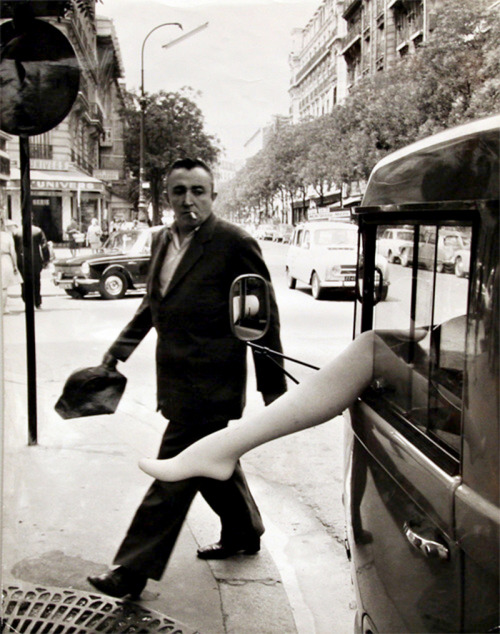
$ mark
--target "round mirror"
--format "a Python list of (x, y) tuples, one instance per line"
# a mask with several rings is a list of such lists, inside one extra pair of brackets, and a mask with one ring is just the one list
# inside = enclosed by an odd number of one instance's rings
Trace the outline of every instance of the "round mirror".
[(265, 279), (257, 275), (246, 274), (235, 279), (230, 289), (230, 321), (233, 334), (242, 341), (253, 341), (259, 339), (265, 335), (269, 327), (270, 315), (269, 287)]
[(0, 25), (2, 52), (0, 67), (0, 128), (9, 134), (30, 136), (41, 134), (55, 127), (67, 116), (78, 94), (80, 73), (78, 62), (74, 51), (69, 41), (64, 34), (50, 23), (35, 19), (27, 23), (21, 32), (16, 31), (13, 20)]

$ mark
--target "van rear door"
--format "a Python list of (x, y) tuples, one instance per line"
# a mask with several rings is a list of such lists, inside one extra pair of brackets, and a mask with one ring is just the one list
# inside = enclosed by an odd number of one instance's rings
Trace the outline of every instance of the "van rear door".
[[(458, 632), (461, 626), (463, 554), (456, 540), (454, 511), (456, 491), (462, 482), (461, 459), (463, 436), (463, 401), (469, 280), (438, 272), (437, 249), (429, 269), (418, 268), (418, 257), (414, 257), (412, 269), (391, 263), (391, 299), (373, 306), (373, 328), (393, 354), (398, 372), (374, 352), (374, 384), (350, 410), (351, 457), (347, 474), (346, 503), (350, 527), (349, 539), (360, 601), (366, 614), (379, 632)], [(414, 250), (418, 252), (419, 234), (438, 236), (447, 227), (428, 224), (414, 226)], [(378, 225), (374, 234), (376, 240), (396, 225)]]

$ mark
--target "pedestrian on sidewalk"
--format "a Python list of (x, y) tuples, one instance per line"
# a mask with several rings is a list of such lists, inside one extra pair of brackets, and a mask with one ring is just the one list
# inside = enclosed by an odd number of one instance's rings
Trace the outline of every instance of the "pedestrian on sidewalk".
[[(42, 229), (33, 223), (31, 228), (32, 238), (32, 275), (34, 299), (35, 308), (40, 309), (42, 304), (41, 287), (41, 273), (44, 268), (47, 267), (51, 259), (50, 250), (46, 237)], [(23, 299), (26, 303), (25, 288), (24, 282), (26, 274), (24, 263), (23, 236), (22, 231), (19, 229), (13, 233), (18, 264), (18, 268), (21, 274), (23, 281), (21, 285)]]
[(78, 238), (82, 235), (79, 229), (79, 225), (75, 219), (72, 219), (66, 230), (66, 233), (69, 239), (69, 248), (71, 254), (74, 258), (78, 253), (81, 243), (77, 241), (77, 237)]
[(87, 243), (90, 247), (93, 254), (97, 253), (101, 246), (102, 230), (98, 222), (97, 218), (92, 218), (91, 223), (87, 230)]
[(10, 312), (7, 307), (8, 295), (8, 288), (20, 283), (20, 277), (18, 273), (17, 262), (17, 257), (12, 233), (8, 229), (3, 215), (0, 213), (0, 245), (1, 267), (2, 295), (2, 305), (3, 313), (5, 314)]
[[(212, 209), (215, 196), (212, 171), (203, 161), (185, 158), (173, 163), (167, 174), (167, 194), (176, 219), (172, 227), (164, 227), (153, 235), (152, 252), (146, 295), (134, 316), (105, 354), (103, 364), (114, 368), (118, 360), (126, 361), (154, 325), (157, 331), (156, 363), (158, 408), (169, 422), (160, 445), (159, 458), (173, 457), (199, 439), (226, 426), (229, 420), (240, 418), (243, 411), (246, 387), (246, 346), (231, 333), (229, 318), (229, 292), (232, 281), (241, 274), (250, 273), (261, 275), (270, 282), (270, 276), (257, 242), (243, 230), (215, 216)], [(149, 578), (159, 580), (165, 569), (192, 500), (198, 490), (222, 521), (219, 542), (198, 550), (198, 557), (205, 559), (222, 559), (238, 553), (254, 554), (260, 550), (260, 537), (264, 531), (262, 520), (239, 463), (232, 477), (224, 482), (204, 478), (190, 479), (174, 483), (154, 481), (138, 509), (114, 559), (115, 568), (102, 575), (88, 577), (89, 582), (101, 592), (117, 597), (140, 595)], [(286, 390), (285, 376), (280, 367), (263, 357), (254, 356), (258, 389), (268, 405)], [(274, 295), (271, 291), (271, 324), (262, 342), (267, 347), (281, 352), (278, 311)]]

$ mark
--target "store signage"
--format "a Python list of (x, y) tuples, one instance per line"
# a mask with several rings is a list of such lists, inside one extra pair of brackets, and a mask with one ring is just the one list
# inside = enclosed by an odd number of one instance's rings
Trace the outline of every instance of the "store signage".
[(51, 160), (45, 159), (30, 159), (30, 169), (46, 170), (63, 171), (67, 171), (69, 167), (69, 163), (64, 161)]
[(64, 190), (71, 191), (85, 190), (102, 191), (102, 185), (99, 183), (74, 181), (54, 180), (32, 180), (31, 185), (32, 189)]
[(351, 218), (351, 209), (337, 210), (330, 208), (331, 210), (329, 214), (329, 216), (339, 220), (350, 220)]
[(108, 169), (94, 169), (93, 174), (94, 178), (106, 181), (116, 181), (120, 180), (120, 175), (118, 170)]

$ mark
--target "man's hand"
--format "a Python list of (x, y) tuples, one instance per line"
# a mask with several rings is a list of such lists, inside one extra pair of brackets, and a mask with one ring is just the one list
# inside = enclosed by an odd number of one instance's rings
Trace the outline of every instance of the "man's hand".
[(110, 370), (114, 370), (116, 367), (118, 361), (114, 356), (107, 352), (104, 356), (101, 363), (103, 366)]
[(278, 394), (263, 394), (263, 399), (266, 406), (267, 406), (282, 395), (281, 393), (276, 393)]

